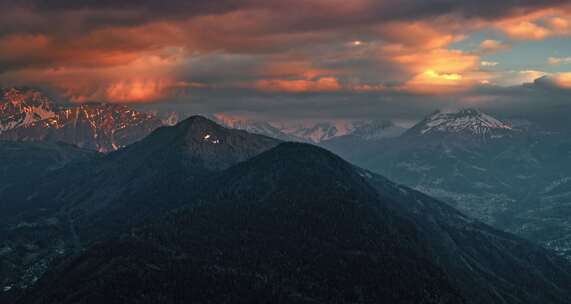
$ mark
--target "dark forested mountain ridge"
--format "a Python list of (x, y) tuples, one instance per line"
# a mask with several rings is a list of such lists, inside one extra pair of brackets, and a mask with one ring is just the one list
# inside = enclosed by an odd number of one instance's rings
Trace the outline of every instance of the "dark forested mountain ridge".
[(281, 145), (250, 160), (230, 168), (211, 181), (203, 196), (185, 207), (134, 230), (121, 240), (100, 244), (85, 252), (82, 256), (48, 275), (21, 303), (59, 303), (71, 301), (86, 303), (100, 299), (130, 303), (152, 303), (158, 301), (173, 303), (203, 302), (208, 303), (232, 302), (313, 303), (370, 303), (386, 301), (392, 303), (462, 303), (463, 299), (449, 283), (443, 271), (426, 258), (426, 244), (417, 237), (414, 226), (398, 217), (378, 200), (376, 192), (351, 166), (329, 152), (309, 145), (288, 143)]
[(277, 145), (279, 141), (265, 136), (250, 134), (244, 131), (228, 129), (200, 116), (193, 116), (171, 127), (161, 127), (139, 142), (106, 156), (92, 165), (87, 173), (77, 180), (77, 184), (67, 188), (61, 195), (72, 217), (82, 224), (78, 229), (90, 234), (105, 230), (114, 231), (114, 227), (127, 227), (126, 222), (138, 222), (148, 215), (153, 215), (156, 211), (170, 208), (181, 204), (199, 192), (213, 174), (256, 155)]
[[(0, 252), (11, 267), (5, 278), (4, 286), (15, 289), (29, 285), (42, 274), (50, 260), (76, 252), (101, 236), (121, 234), (130, 226), (187, 202), (188, 198), (200, 192), (201, 187), (217, 172), (277, 145), (279, 141), (263, 136), (249, 134), (245, 131), (229, 130), (201, 117), (191, 117), (175, 126), (160, 128), (141, 141), (128, 147), (106, 155), (85, 151), (69, 145), (63, 145), (67, 154), (59, 153), (62, 148), (55, 144), (45, 143), (24, 143), (2, 142), (0, 146), (11, 153), (9, 162), (0, 163), (1, 172), (9, 179), (0, 189), (4, 195), (11, 195), (10, 200), (2, 200), (2, 208), (16, 208), (12, 214), (2, 228), (3, 237)], [(65, 162), (56, 160), (70, 158), (75, 149), (85, 154), (81, 162)], [(22, 146), (18, 152), (12, 148)], [(40, 150), (36, 146), (45, 148)]]
[(397, 185), (368, 171), (354, 167), (328, 151), (305, 144), (284, 143), (251, 159), (219, 172), (187, 206), (139, 226), (121, 238), (98, 244), (76, 258), (52, 270), (20, 303), (60, 303), (70, 301), (85, 303), (99, 299), (144, 303), (160, 301), (179, 303), (192, 301), (215, 302), (250, 302), (262, 299), (272, 302), (318, 302), (460, 303), (568, 303), (571, 267), (567, 261), (540, 247), (471, 219), (440, 202), (406, 187)]

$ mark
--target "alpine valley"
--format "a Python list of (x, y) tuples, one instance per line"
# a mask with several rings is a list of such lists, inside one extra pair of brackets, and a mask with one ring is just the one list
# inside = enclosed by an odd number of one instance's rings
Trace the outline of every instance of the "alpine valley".
[[(103, 103), (71, 104), (57, 103), (37, 89), (17, 87), (0, 90), (0, 140), (25, 141), (41, 141), (64, 142), (86, 149), (108, 152), (117, 150), (141, 139), (157, 128), (164, 125), (174, 125), (181, 120), (180, 115), (176, 112), (152, 114), (151, 112), (141, 112), (124, 105)], [(257, 120), (221, 113), (204, 115), (210, 119), (226, 127), (244, 130), (252, 133), (264, 135), (286, 141), (294, 141), (318, 143), (339, 137), (352, 135), (367, 140), (375, 140), (395, 137), (407, 130), (387, 120), (324, 120), (286, 123)]]

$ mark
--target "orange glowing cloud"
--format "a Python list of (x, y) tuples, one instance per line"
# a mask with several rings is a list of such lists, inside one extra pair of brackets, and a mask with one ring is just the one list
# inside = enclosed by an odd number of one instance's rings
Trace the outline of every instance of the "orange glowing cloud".
[(466, 84), (462, 75), (454, 73), (446, 74), (445, 73), (441, 74), (433, 70), (427, 70), (424, 72), (417, 75), (412, 79), (406, 82), (404, 89), (416, 93), (433, 94), (444, 93), (448, 93), (459, 90), (464, 89)]
[(264, 77), (279, 78), (294, 78), (313, 79), (319, 77), (330, 75), (337, 75), (343, 73), (338, 69), (332, 69), (318, 68), (314, 67), (310, 59), (308, 58), (297, 58), (294, 56), (288, 56), (284, 58), (281, 56), (272, 56), (269, 62), (260, 67), (258, 74)]
[(396, 64), (405, 71), (414, 75), (430, 70), (436, 71), (442, 74), (448, 74), (459, 73), (473, 68), (477, 66), (478, 56), (457, 50), (448, 49), (448, 46), (453, 42), (464, 39), (464, 35), (447, 32), (444, 25), (440, 24), (433, 24), (425, 22), (403, 23), (398, 23), (393, 23), (379, 30), (382, 33), (386, 43), (381, 46), (379, 54), (383, 60), (387, 60)]
[(159, 58), (173, 58), (172, 51), (164, 51), (171, 49), (183, 49), (183, 38), (174, 25), (165, 23), (153, 23), (136, 27), (122, 28), (106, 28), (89, 32), (82, 36), (71, 39), (63, 39), (43, 34), (14, 34), (6, 36), (0, 36), (0, 67), (7, 66), (15, 70), (28, 67), (54, 69), (78, 67), (87, 67), (97, 69), (104, 67), (116, 67), (128, 65), (142, 58), (153, 56)]
[(38, 35), (27, 34), (25, 35), (11, 35), (0, 39), (0, 54), (5, 57), (15, 58), (20, 57), (26, 57), (32, 55), (37, 55), (44, 49), (49, 45), (49, 38), (45, 35), (38, 34)]
[(540, 40), (552, 37), (571, 36), (571, 12), (563, 10), (550, 9), (533, 12), (527, 15), (510, 18), (497, 22), (496, 26), (511, 38), (519, 40)]
[(555, 84), (557, 86), (561, 88), (570, 89), (571, 89), (571, 72), (566, 72), (568, 73), (559, 73), (551, 76), (551, 78)]
[(517, 39), (527, 39), (536, 40), (543, 39), (547, 37), (551, 34), (550, 30), (545, 27), (539, 25), (535, 23), (527, 21), (522, 21), (516, 23), (506, 24), (502, 29), (511, 37)]
[(421, 52), (415, 52), (393, 53), (388, 58), (399, 65), (406, 71), (412, 75), (410, 79), (406, 81), (402, 89), (416, 93), (426, 93), (430, 94), (439, 93), (448, 93), (459, 90), (465, 89), (481, 80), (483, 76), (478, 71), (479, 57), (475, 55), (456, 50), (451, 50), (438, 48), (429, 51)]
[(399, 64), (408, 71), (415, 73), (423, 73), (428, 70), (436, 71), (440, 74), (449, 74), (460, 73), (472, 69), (478, 65), (478, 56), (468, 54), (458, 50), (438, 49), (433, 49), (435, 50), (416, 52), (406, 52), (394, 54), (387, 54), (389, 59)]
[(172, 77), (172, 70), (177, 67), (178, 59), (174, 57), (163, 57), (156, 55), (139, 54), (137, 58), (126, 64), (115, 66), (86, 67), (82, 66), (63, 67), (54, 69), (48, 68), (25, 68), (9, 74), (0, 75), (0, 80), (8, 81), (16, 85), (47, 85), (59, 89), (73, 102), (103, 101), (112, 102), (147, 102), (159, 100), (168, 95), (171, 90), (183, 87), (196, 87), (196, 84), (179, 81)]
[(11, 36), (0, 39), (0, 63), (9, 59), (11, 65), (22, 67), (31, 65), (58, 68), (64, 66), (111, 66), (124, 64), (136, 59), (136, 54), (132, 53), (112, 50), (90, 49), (78, 49), (70, 45), (60, 44), (49, 37), (42, 35), (19, 35), (15, 36)]
[(440, 28), (444, 25), (436, 24), (432, 24), (425, 22), (393, 22), (380, 26), (377, 30), (378, 32), (389, 45), (399, 45), (405, 48), (409, 47), (413, 47), (417, 49), (432, 49), (445, 47), (452, 42), (460, 40), (465, 36), (448, 32)]
[(87, 82), (76, 84), (72, 84), (66, 83), (62, 84), (62, 89), (69, 98), (71, 102), (82, 103), (92, 101), (101, 101), (127, 103), (136, 102), (136, 103), (156, 101), (159, 100), (166, 95), (167, 90), (175, 86), (175, 82), (165, 79), (131, 79), (127, 80), (121, 80), (100, 85), (94, 87), (91, 83)]
[(137, 80), (126, 81), (122, 81), (110, 85), (106, 90), (106, 98), (119, 102), (141, 102), (155, 100), (162, 96), (160, 95), (166, 86), (167, 88), (167, 82), (163, 80), (143, 80), (135, 79)]
[(260, 80), (256, 82), (255, 88), (263, 91), (274, 92), (300, 93), (315, 92), (332, 92), (341, 90), (341, 86), (336, 78), (332, 77), (322, 77), (315, 80), (284, 80), (280, 79), (270, 80)]
[(417, 94), (447, 94), (469, 89), (474, 86), (485, 82), (488, 77), (488, 73), (480, 71), (480, 58), (476, 54), (439, 47), (429, 49), (403, 48), (388, 47), (383, 49), (383, 56), (399, 66), (411, 76), (398, 89)]
[(485, 54), (493, 53), (509, 49), (509, 45), (506, 44), (500, 41), (491, 39), (486, 39), (481, 42), (479, 48), (480, 46), (480, 51)]

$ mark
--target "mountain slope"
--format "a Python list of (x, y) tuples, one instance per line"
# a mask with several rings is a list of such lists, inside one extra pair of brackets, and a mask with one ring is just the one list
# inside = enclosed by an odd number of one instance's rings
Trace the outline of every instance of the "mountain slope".
[(571, 264), (559, 256), (536, 245), (507, 233), (501, 232), (468, 217), (447, 205), (419, 192), (393, 183), (382, 177), (369, 172), (363, 171), (371, 183), (378, 191), (382, 200), (386, 202), (402, 216), (414, 222), (422, 237), (428, 239), (437, 264), (444, 268), (452, 281), (472, 303), (567, 303), (571, 293), (568, 287), (571, 283)]
[(0, 303), (9, 303), (9, 298), (23, 288), (33, 283), (47, 268), (50, 261), (65, 254), (70, 248), (65, 245), (67, 223), (64, 218), (57, 215), (57, 206), (52, 199), (45, 199), (40, 195), (42, 191), (57, 172), (67, 166), (74, 166), (85, 163), (99, 156), (95, 152), (81, 149), (67, 144), (39, 142), (20, 142), (0, 141), (0, 287)]
[(96, 156), (94, 152), (77, 148), (71, 145), (60, 143), (36, 142), (22, 142), (0, 141), (0, 198), (0, 222), (4, 220), (17, 215), (20, 210), (26, 209), (26, 205), (34, 204), (38, 203), (35, 197), (38, 191), (50, 176), (54, 172), (63, 167), (72, 163), (87, 161)]
[(103, 298), (109, 301), (122, 301), (126, 303), (150, 303), (158, 301), (173, 303), (198, 302), (213, 303), (230, 302), (315, 303), (371, 303), (378, 302), (401, 303), (459, 303), (463, 302), (437, 267), (424, 257), (425, 243), (417, 238), (414, 227), (395, 215), (377, 200), (377, 194), (350, 165), (329, 152), (308, 145), (287, 143), (261, 154), (222, 173), (210, 182), (203, 195), (190, 202), (189, 206), (131, 232), (126, 239), (97, 245), (78, 258), (49, 275), (21, 303), (60, 303), (72, 300), (81, 303)]

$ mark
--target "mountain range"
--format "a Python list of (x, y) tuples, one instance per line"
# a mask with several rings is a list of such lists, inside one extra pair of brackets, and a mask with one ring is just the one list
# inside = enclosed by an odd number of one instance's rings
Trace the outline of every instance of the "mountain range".
[[(389, 120), (331, 120), (297, 121), (287, 122), (258, 120), (241, 116), (222, 113), (218, 113), (205, 116), (210, 119), (229, 128), (244, 130), (256, 134), (264, 135), (286, 141), (291, 141), (311, 143), (315, 144), (328, 141), (335, 138), (349, 136), (354, 136), (364, 140), (368, 140), (375, 141), (395, 137), (403, 133), (406, 129), (397, 125)], [(178, 122), (178, 116), (172, 113), (166, 120), (171, 124)]]
[[(103, 103), (69, 104), (57, 103), (37, 89), (14, 87), (0, 90), (0, 140), (12, 140), (65, 142), (82, 148), (105, 152), (114, 151), (140, 140), (160, 126), (173, 126), (181, 120), (179, 114), (172, 112), (162, 119), (154, 114), (135, 110), (124, 105)], [(256, 134), (264, 135), (285, 141), (293, 141), (319, 143), (339, 137), (352, 135), (367, 140), (379, 140), (400, 135), (405, 129), (387, 120), (327, 120), (289, 123), (264, 121), (219, 113), (206, 116), (214, 121), (229, 128), (240, 129)]]
[[(34, 165), (31, 171), (24, 161), (1, 162), (2, 169), (43, 177), (33, 186), (32, 198), (14, 193), (10, 206), (21, 206), (2, 222), (1, 250), (4, 293), (6, 299), (19, 298), (18, 303), (89, 303), (104, 300), (110, 303), (202, 302), (261, 301), (292, 303), (320, 302), (361, 303), (387, 301), (397, 303), (567, 303), (571, 281), (571, 265), (559, 256), (530, 242), (497, 230), (413, 189), (396, 184), (370, 171), (356, 167), (327, 150), (303, 143), (286, 143), (264, 136), (225, 128), (203, 117), (193, 116), (171, 127), (158, 128), (142, 140), (116, 152), (102, 154), (55, 143), (31, 143), (0, 142), (7, 147), (1, 157), (10, 160), (54, 148), (57, 167), (49, 157), (44, 165)], [(14, 144), (20, 151), (14, 154)]]
[(152, 114), (139, 112), (121, 104), (93, 103), (81, 104), (77, 105), (71, 104), (64, 105), (54, 102), (40, 91), (28, 88), (10, 88), (0, 90), (0, 140), (49, 141), (55, 142), (59, 141), (102, 152), (112, 151), (140, 140), (163, 123)]

